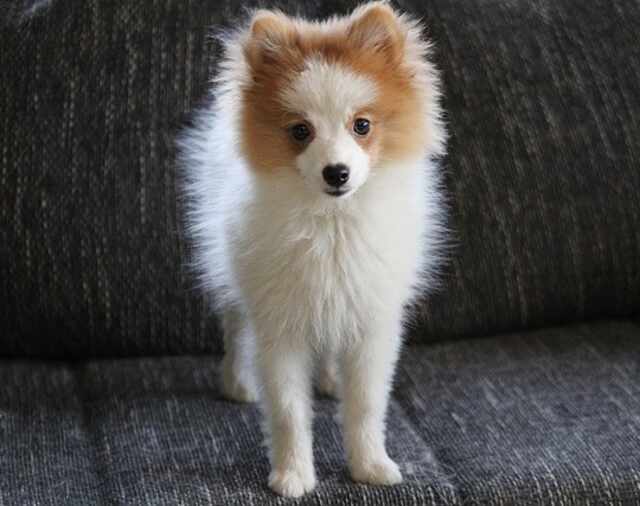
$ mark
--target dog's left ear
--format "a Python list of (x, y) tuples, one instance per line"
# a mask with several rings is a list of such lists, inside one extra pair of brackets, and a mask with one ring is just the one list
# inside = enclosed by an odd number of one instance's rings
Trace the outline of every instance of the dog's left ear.
[(353, 15), (353, 19), (348, 29), (348, 39), (353, 46), (362, 49), (384, 53), (391, 61), (396, 62), (400, 60), (404, 51), (404, 42), (405, 38), (397, 15), (391, 7), (385, 2), (372, 2), (356, 10)]

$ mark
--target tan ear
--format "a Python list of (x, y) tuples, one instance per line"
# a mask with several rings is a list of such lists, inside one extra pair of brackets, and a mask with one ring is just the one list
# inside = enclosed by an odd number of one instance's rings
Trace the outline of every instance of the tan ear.
[(279, 49), (289, 44), (293, 33), (293, 26), (289, 19), (283, 13), (266, 10), (257, 10), (252, 19), (246, 49), (246, 54), (250, 64), (256, 66), (269, 60), (269, 55), (275, 52)]
[(393, 61), (399, 60), (402, 56), (404, 49), (404, 38), (397, 14), (386, 2), (373, 2), (362, 7), (354, 12), (354, 18), (349, 27), (348, 32), (349, 41), (357, 48), (385, 53)]

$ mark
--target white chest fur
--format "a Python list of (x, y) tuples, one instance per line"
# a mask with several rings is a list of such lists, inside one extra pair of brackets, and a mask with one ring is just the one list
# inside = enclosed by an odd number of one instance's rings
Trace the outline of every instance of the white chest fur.
[(438, 225), (430, 198), (428, 174), (424, 167), (389, 168), (374, 175), (359, 192), (341, 203), (323, 196), (316, 202), (305, 201), (305, 191), (294, 181), (257, 180), (255, 190), (237, 210), (225, 231), (229, 240), (233, 275), (241, 296), (256, 320), (276, 330), (274, 334), (296, 340), (310, 340), (314, 346), (335, 345), (337, 341), (359, 339), (366, 324), (374, 321), (381, 312), (400, 311), (412, 294), (413, 288), (421, 284), (425, 257), (429, 252), (427, 237), (430, 228), (435, 229)]

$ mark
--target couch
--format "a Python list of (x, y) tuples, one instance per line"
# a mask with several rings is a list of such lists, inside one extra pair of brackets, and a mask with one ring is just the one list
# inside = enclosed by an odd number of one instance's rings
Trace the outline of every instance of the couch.
[[(175, 163), (175, 135), (209, 99), (206, 83), (214, 75), (221, 48), (211, 33), (234, 26), (254, 2), (186, 0), (5, 0), (0, 11), (0, 505), (264, 505), (268, 504), (471, 505), (640, 505), (640, 85), (639, 2), (616, 0), (405, 0), (395, 5), (425, 19), (443, 80), (450, 152), (441, 162), (449, 206), (452, 249), (438, 290), (421, 298), (408, 326), (389, 411), (388, 447), (406, 479), (396, 488), (353, 484), (346, 470), (334, 400), (316, 399), (315, 454), (319, 478), (317, 490), (296, 502), (277, 498), (266, 486), (268, 463), (255, 406), (230, 403), (221, 396), (218, 377), (222, 346), (219, 323), (186, 264), (191, 246), (184, 236), (180, 175)], [(347, 11), (356, 3), (349, 0), (260, 2), (316, 17)]]

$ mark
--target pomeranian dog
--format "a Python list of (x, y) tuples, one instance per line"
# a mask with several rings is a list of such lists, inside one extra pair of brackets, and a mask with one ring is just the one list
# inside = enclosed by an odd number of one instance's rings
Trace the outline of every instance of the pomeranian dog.
[(222, 376), (224, 395), (238, 401), (261, 400), (270, 455), (269, 487), (283, 496), (298, 497), (316, 486), (312, 449), (312, 382), (315, 375), (319, 389), (340, 399), (345, 449), (352, 479), (362, 483), (390, 485), (402, 482), (401, 471), (385, 449), (385, 416), (408, 303), (432, 284), (443, 236), (443, 206), (435, 157), (444, 153), (445, 133), (441, 118), (439, 80), (418, 22), (395, 11), (387, 2), (372, 2), (361, 6), (349, 15), (318, 22), (289, 17), (280, 11), (256, 10), (246, 26), (224, 37), (224, 55), (214, 87), (215, 102), (180, 139), (186, 183), (188, 228), (195, 245), (195, 260), (206, 289), (212, 292), (223, 320), (225, 351)]

